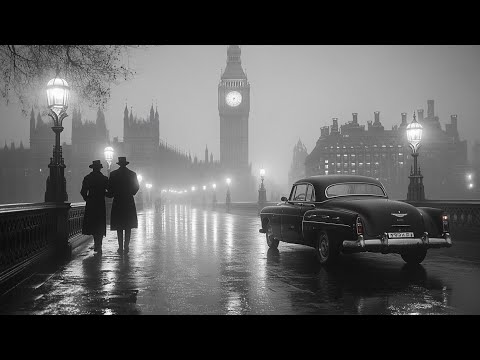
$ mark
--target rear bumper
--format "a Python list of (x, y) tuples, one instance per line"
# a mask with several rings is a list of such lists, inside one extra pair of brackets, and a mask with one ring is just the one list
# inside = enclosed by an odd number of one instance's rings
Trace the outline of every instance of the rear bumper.
[(392, 253), (401, 253), (410, 248), (433, 248), (452, 247), (452, 241), (449, 233), (445, 233), (442, 238), (428, 237), (428, 233), (426, 233), (420, 238), (389, 238), (385, 232), (382, 237), (375, 239), (366, 239), (361, 235), (359, 235), (357, 240), (345, 240), (342, 244), (344, 252), (363, 252), (367, 251), (371, 252)]

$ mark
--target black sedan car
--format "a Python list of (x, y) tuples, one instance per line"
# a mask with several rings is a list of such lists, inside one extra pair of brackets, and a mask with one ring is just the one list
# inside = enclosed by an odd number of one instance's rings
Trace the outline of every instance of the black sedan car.
[(429, 248), (451, 247), (452, 241), (449, 231), (448, 217), (441, 209), (426, 207), (415, 207), (405, 202), (389, 199), (381, 182), (373, 178), (353, 175), (317, 175), (298, 180), (293, 184), (289, 198), (282, 197), (281, 202), (276, 205), (264, 207), (260, 212), (261, 226), (260, 232), (266, 234), (266, 240), (269, 248), (277, 248), (280, 241), (310, 246), (316, 248), (316, 255), (320, 263), (328, 265), (335, 262), (340, 253), (370, 252), (399, 253), (405, 262), (418, 264), (423, 261)]

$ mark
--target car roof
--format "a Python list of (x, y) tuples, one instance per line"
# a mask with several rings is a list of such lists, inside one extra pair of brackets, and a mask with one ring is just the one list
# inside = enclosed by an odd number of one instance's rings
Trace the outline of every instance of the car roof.
[(329, 185), (337, 183), (348, 182), (365, 182), (377, 184), (383, 187), (382, 183), (374, 178), (358, 175), (316, 175), (312, 176), (297, 180), (293, 183), (295, 184), (304, 182), (308, 182), (319, 187), (324, 188)]

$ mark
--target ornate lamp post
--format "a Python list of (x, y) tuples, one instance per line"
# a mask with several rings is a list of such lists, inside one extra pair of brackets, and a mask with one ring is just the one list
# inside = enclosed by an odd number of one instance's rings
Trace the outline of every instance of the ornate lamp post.
[(213, 193), (212, 196), (212, 208), (215, 209), (216, 207), (217, 202), (216, 195), (216, 185), (214, 182), (212, 185), (212, 190), (213, 188), (212, 193)]
[(414, 160), (414, 164), (409, 177), (410, 181), (408, 188), (407, 200), (414, 201), (421, 201), (425, 200), (424, 188), (423, 181), (423, 176), (419, 168), (417, 170), (417, 166), (418, 148), (419, 150), (422, 134), (422, 125), (417, 122), (416, 119), (415, 113), (414, 113), (412, 122), (408, 125), (406, 130), (407, 134), (407, 138), (410, 146), (412, 150), (412, 156)]
[(141, 183), (142, 183), (143, 177), (141, 174), (137, 174), (137, 178), (139, 185), (139, 190), (137, 194), (138, 198), (139, 206), (142, 207), (143, 207), (143, 195)]
[(260, 213), (261, 208), (263, 208), (266, 202), (266, 190), (264, 186), (264, 183), (265, 169), (261, 168), (263, 169), (260, 169), (260, 173), (261, 183), (260, 187), (258, 191), (259, 195), (258, 196), (258, 210)]
[(111, 147), (109, 146), (104, 149), (104, 151), (105, 159), (108, 165), (107, 171), (107, 175), (108, 177), (110, 176), (110, 172), (111, 164), (113, 159), (114, 153), (114, 149)]
[(227, 185), (226, 200), (226, 210), (229, 211), (230, 211), (231, 199), (230, 190), (230, 186), (231, 180), (232, 179), (228, 178), (226, 180)]
[(60, 134), (64, 129), (62, 125), (63, 119), (69, 115), (66, 112), (69, 103), (70, 89), (67, 82), (63, 79), (56, 77), (47, 83), (47, 100), (49, 111), (48, 115), (53, 119), (53, 124), (52, 129), (55, 134), (55, 145), (53, 149), (53, 155), (48, 166), (51, 171), (46, 183), (45, 202), (63, 202), (68, 200), (68, 196), (66, 190), (66, 180), (64, 174), (65, 165), (62, 155), (62, 149), (60, 145)]
[(202, 203), (203, 207), (207, 206), (206, 205), (206, 196), (205, 198), (206, 185), (203, 185), (203, 186), (202, 190), (203, 188)]

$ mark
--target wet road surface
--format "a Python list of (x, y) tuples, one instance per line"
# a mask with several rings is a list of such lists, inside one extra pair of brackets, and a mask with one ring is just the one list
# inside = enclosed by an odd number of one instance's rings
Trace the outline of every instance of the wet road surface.
[(316, 263), (313, 249), (305, 246), (280, 243), (278, 250), (268, 250), (264, 235), (259, 233), (259, 218), (254, 214), (231, 214), (171, 204), (162, 211), (146, 210), (139, 213), (139, 227), (132, 230), (130, 253), (122, 256), (116, 253), (117, 248), (116, 233), (108, 231), (103, 241), (103, 254), (96, 254), (90, 249), (91, 243), (76, 250), (73, 260), (54, 271), (45, 270), (31, 278), (10, 294), (0, 299), (0, 314), (280, 314), (480, 314), (480, 235), (478, 241), (455, 239), (452, 249), (431, 249), (421, 266), (410, 267), (396, 254), (364, 254), (342, 255), (338, 266), (328, 270)]

